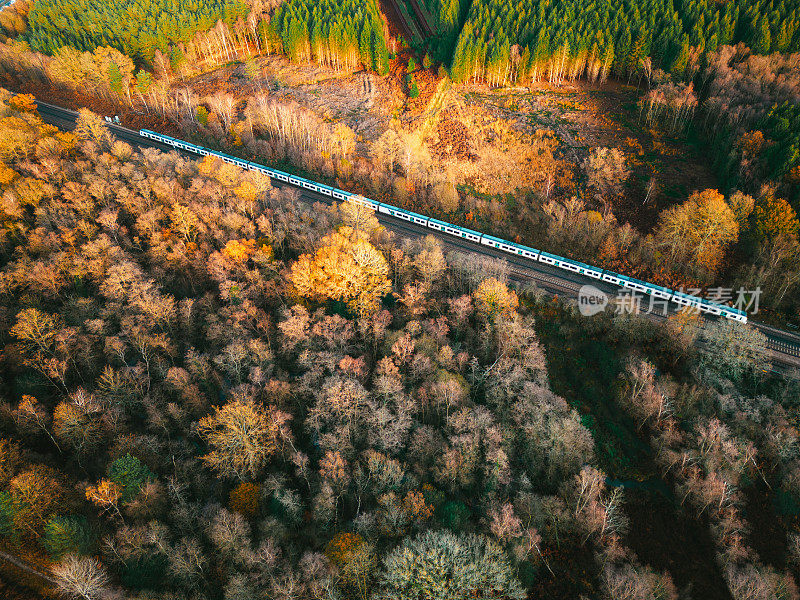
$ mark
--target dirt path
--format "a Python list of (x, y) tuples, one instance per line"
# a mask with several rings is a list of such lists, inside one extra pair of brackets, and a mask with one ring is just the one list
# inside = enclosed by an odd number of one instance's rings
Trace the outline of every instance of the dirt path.
[(53, 577), (46, 573), (44, 573), (33, 567), (28, 563), (20, 559), (1, 550), (0, 551), (0, 559), (1, 559), (13, 565), (24, 572), (44, 581), (51, 585), (56, 585), (56, 581)]

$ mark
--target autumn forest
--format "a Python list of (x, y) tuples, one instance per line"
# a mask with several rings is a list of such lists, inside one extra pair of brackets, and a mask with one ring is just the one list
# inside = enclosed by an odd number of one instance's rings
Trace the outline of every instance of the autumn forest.
[[(16, 600), (514, 600), (800, 600), (800, 361), (776, 353), (770, 330), (800, 344), (800, 7), (796, 0), (677, 1), (310, 0), (16, 0), (0, 10), (0, 596)], [(684, 309), (658, 319), (614, 302), (594, 316), (583, 316), (574, 297), (519, 265), (433, 235), (413, 235), (353, 201), (331, 203), (211, 156), (202, 158), (124, 139), (115, 122), (132, 131), (147, 128), (433, 217), (655, 283), (707, 295), (722, 290), (759, 290), (746, 325)], [(37, 100), (77, 111), (76, 122), (55, 120)]]

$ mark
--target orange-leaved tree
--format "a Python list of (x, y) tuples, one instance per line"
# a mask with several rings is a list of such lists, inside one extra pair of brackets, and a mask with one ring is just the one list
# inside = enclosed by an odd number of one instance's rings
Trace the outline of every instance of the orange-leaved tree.
[(232, 489), (229, 495), (229, 505), (230, 509), (246, 517), (251, 518), (257, 514), (259, 506), (260, 489), (257, 484), (246, 482), (240, 482), (237, 486)]
[(784, 199), (769, 194), (757, 201), (752, 214), (752, 230), (758, 242), (770, 241), (782, 236), (792, 236), (797, 234), (800, 223), (792, 206)]

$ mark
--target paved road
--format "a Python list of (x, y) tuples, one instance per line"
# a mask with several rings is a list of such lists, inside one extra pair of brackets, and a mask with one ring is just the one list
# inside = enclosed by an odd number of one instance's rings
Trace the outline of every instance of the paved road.
[[(499, 258), (507, 262), (510, 268), (510, 276), (513, 281), (524, 284), (534, 283), (537, 287), (551, 294), (574, 299), (583, 285), (590, 284), (614, 298), (622, 291), (618, 286), (561, 270), (555, 267), (520, 257), (514, 257), (495, 249), (466, 240), (456, 239), (428, 228), (376, 212), (377, 219), (387, 228), (405, 237), (415, 237), (430, 235), (439, 238), (445, 248)], [(800, 368), (800, 335), (751, 321), (751, 325), (759, 329), (767, 336), (773, 364), (785, 369)], [(39, 113), (45, 121), (66, 130), (73, 130), (77, 116), (76, 112), (37, 101)], [(109, 129), (119, 139), (140, 147), (151, 147), (166, 151), (179, 152), (170, 146), (142, 137), (135, 131), (113, 124), (108, 124)], [(280, 188), (286, 186), (299, 191), (301, 199), (310, 202), (332, 203), (327, 196), (272, 179), (273, 186)], [(646, 316), (655, 320), (665, 320), (662, 305), (657, 305), (658, 312), (651, 312)], [(642, 295), (642, 310), (647, 309), (651, 297)], [(680, 307), (669, 302), (668, 312), (673, 315)], [(187, 156), (196, 157), (193, 153), (184, 152)], [(708, 320), (714, 320), (709, 316), (704, 317)]]

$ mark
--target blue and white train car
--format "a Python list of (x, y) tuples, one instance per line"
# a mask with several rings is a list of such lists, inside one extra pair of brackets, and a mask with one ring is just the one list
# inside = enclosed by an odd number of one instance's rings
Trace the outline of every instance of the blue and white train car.
[(543, 263), (558, 267), (563, 269), (563, 264), (568, 260), (563, 257), (549, 253), (545, 251), (541, 251), (538, 260)]
[(619, 274), (609, 271), (603, 271), (601, 276), (601, 280), (618, 286), (622, 286), (623, 279)]
[(679, 291), (674, 291), (672, 296), (671, 301), (682, 306), (700, 309), (703, 307), (703, 303), (702, 298)]
[(448, 235), (460, 237), (459, 228), (447, 222), (442, 221), (434, 218), (429, 218), (428, 223), (428, 227), (435, 230), (448, 234)]
[(669, 300), (674, 292), (671, 289), (651, 283), (639, 282), (648, 287), (647, 293), (657, 298), (665, 300)]
[(603, 270), (581, 262), (570, 259), (562, 259), (562, 268), (578, 274), (585, 275), (598, 280), (602, 279)]
[(649, 285), (624, 275), (617, 274), (616, 276), (621, 280), (621, 284), (624, 288), (643, 293), (647, 293), (649, 289)]
[(457, 226), (453, 226), (457, 232), (456, 237), (460, 237), (474, 242), (480, 243), (481, 237), (483, 234), (474, 230), (467, 228)]
[(203, 156), (213, 155), (245, 169), (258, 171), (278, 180), (343, 201), (352, 201), (382, 213), (427, 227), (445, 234), (485, 245), (504, 252), (548, 264), (564, 270), (583, 275), (678, 304), (683, 306), (696, 308), (702, 312), (746, 323), (748, 315), (742, 310), (626, 276), (546, 252), (531, 248), (443, 221), (372, 200), (346, 191), (231, 156), (148, 130), (144, 129), (138, 133), (143, 137)]
[(319, 191), (324, 194), (328, 196), (333, 197), (333, 193), (334, 189), (330, 186), (323, 184), (319, 184)]
[(378, 212), (421, 225), (427, 226), (429, 218), (425, 216), (411, 211), (407, 211), (381, 202), (378, 207)]
[(519, 250), (521, 255), (533, 261), (537, 261), (541, 251), (537, 249), (531, 248), (523, 245), (515, 244), (515, 245)]
[(375, 211), (379, 211), (380, 203), (360, 195), (356, 194), (352, 194), (348, 199), (348, 201), (371, 209)]
[(521, 255), (521, 250), (517, 245), (502, 239), (486, 234), (482, 234), (480, 237), (480, 243), (487, 246), (496, 248), (508, 253)]

